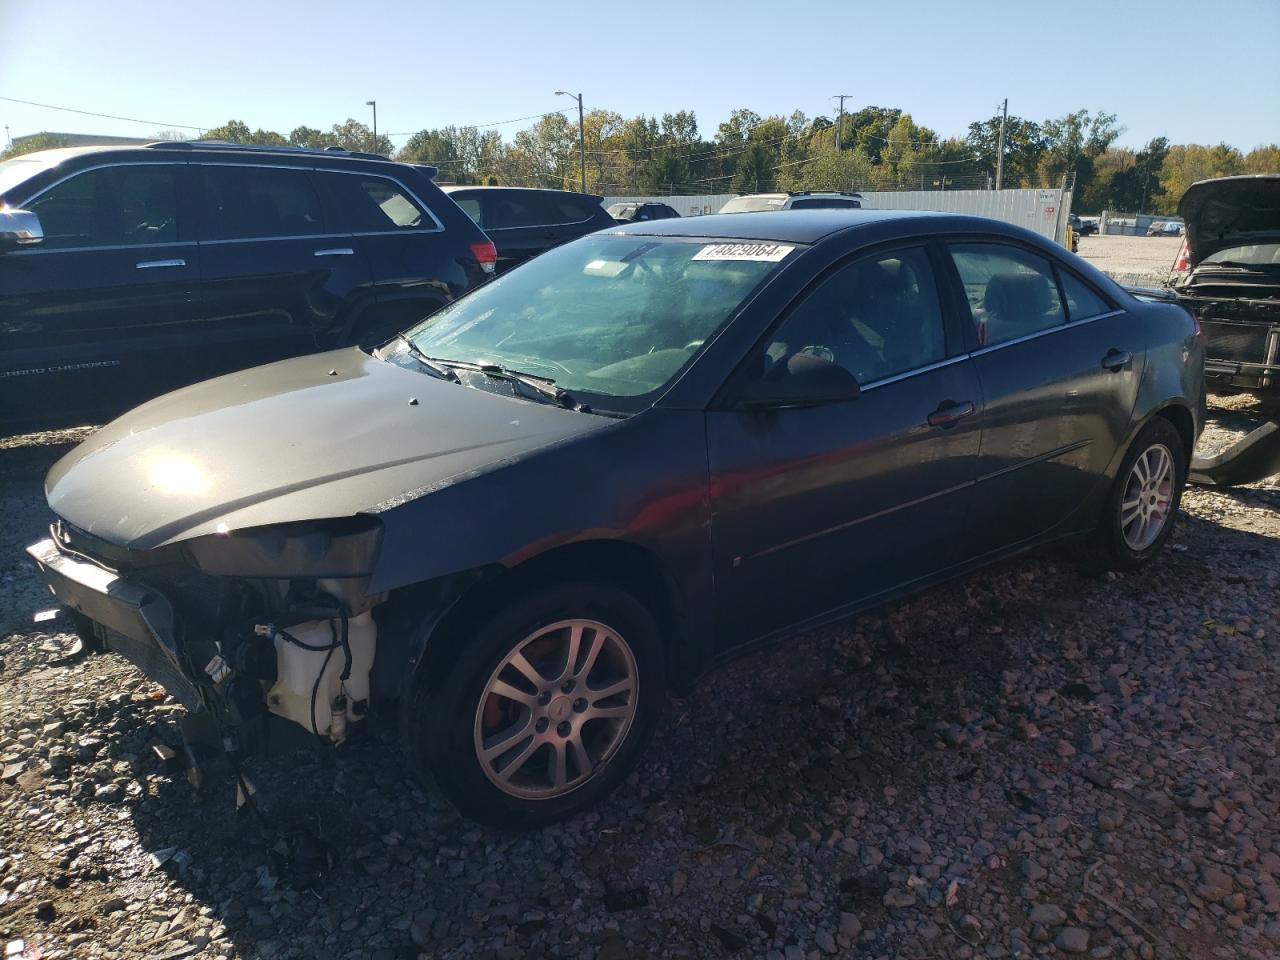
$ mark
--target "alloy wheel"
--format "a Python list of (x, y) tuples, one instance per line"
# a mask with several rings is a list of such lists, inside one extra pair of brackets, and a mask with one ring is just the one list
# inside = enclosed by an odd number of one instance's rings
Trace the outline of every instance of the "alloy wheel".
[(582, 785), (616, 752), (632, 727), (638, 703), (638, 673), (633, 652), (618, 632), (597, 621), (573, 618), (543, 626), (519, 642), (493, 671), (479, 700), (474, 721), (474, 744), (476, 757), (489, 780), (504, 793), (523, 799), (549, 799), (562, 796)]
[(1175, 485), (1174, 460), (1170, 450), (1163, 444), (1153, 444), (1138, 457), (1131, 468), (1120, 505), (1120, 526), (1125, 543), (1132, 550), (1140, 552), (1150, 547), (1157, 539), (1169, 521)]

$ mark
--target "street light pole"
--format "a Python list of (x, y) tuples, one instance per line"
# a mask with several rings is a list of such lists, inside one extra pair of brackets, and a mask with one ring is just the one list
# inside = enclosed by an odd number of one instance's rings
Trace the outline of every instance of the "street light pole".
[(376, 100), (366, 101), (366, 105), (371, 106), (373, 113), (373, 125), (372, 129), (373, 139), (373, 148), (372, 152), (377, 153), (378, 149), (377, 122), (377, 109)]
[(556, 95), (568, 95), (577, 100), (579, 111), (580, 168), (580, 192), (586, 193), (585, 137), (583, 98), (582, 93), (574, 94), (563, 91), (556, 91)]

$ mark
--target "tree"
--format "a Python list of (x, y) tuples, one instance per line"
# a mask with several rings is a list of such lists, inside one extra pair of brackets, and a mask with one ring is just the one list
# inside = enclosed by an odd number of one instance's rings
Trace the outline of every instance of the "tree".
[(1176, 145), (1169, 148), (1164, 160), (1159, 179), (1160, 188), (1163, 194), (1156, 209), (1162, 213), (1174, 213), (1183, 194), (1191, 184), (1201, 180), (1240, 174), (1244, 171), (1244, 160), (1239, 150), (1224, 143), (1212, 147), (1201, 145)]
[(252, 144), (270, 146), (286, 146), (289, 141), (278, 132), (261, 129), (251, 131), (247, 124), (241, 121), (232, 119), (222, 126), (206, 131), (201, 139), (242, 144)]
[(828, 135), (827, 141), (808, 159), (793, 166), (784, 168), (779, 172), (777, 186), (781, 190), (846, 191), (864, 189), (872, 182), (874, 168), (869, 158), (856, 149), (836, 150), (834, 143)]
[(305, 126), (296, 127), (290, 134), (288, 140), (290, 146), (303, 147), (313, 149), (324, 149), (331, 146), (338, 146), (332, 134)]
[(1244, 171), (1251, 174), (1275, 174), (1280, 173), (1280, 144), (1260, 145), (1252, 149), (1244, 158)]
[(379, 135), (375, 141), (370, 127), (352, 118), (348, 118), (344, 123), (334, 125), (330, 132), (334, 145), (353, 152), (369, 152), (389, 156), (394, 150), (394, 146), (387, 135)]
[[(1045, 146), (1045, 139), (1039, 124), (1016, 116), (1008, 116), (1006, 126), (1005, 149), (1003, 172), (1003, 186), (1010, 187), (1039, 185), (1037, 169)], [(970, 152), (979, 158), (976, 163), (980, 171), (994, 180), (997, 168), (997, 158), (1001, 117), (997, 115), (987, 120), (970, 124), (966, 139)]]
[(1125, 130), (1116, 125), (1116, 116), (1101, 111), (1091, 117), (1089, 110), (1080, 110), (1060, 118), (1046, 120), (1041, 127), (1044, 138), (1044, 150), (1039, 163), (1040, 184), (1057, 185), (1066, 177), (1079, 189), (1087, 188), (1094, 174), (1094, 159), (1106, 151)]
[(66, 141), (54, 135), (46, 133), (20, 138), (12, 143), (0, 153), (0, 160), (5, 160), (18, 156), (42, 150), (53, 149), (66, 146)]

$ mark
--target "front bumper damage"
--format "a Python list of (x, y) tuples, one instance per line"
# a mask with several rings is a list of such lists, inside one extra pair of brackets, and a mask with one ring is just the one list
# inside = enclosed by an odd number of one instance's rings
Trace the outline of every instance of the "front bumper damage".
[(384, 598), (367, 595), (368, 576), (380, 544), (381, 524), (370, 518), (348, 518), (342, 521), (262, 528), (147, 550), (132, 550), (110, 544), (59, 520), (48, 537), (30, 546), (27, 552), (60, 604), (76, 612), (82, 634), (87, 628), (101, 645), (124, 656), (189, 710), (183, 733), (198, 731), (202, 743), (188, 757), (289, 750), (314, 737), (341, 744), (351, 724), (367, 715), (377, 630), (371, 609)]

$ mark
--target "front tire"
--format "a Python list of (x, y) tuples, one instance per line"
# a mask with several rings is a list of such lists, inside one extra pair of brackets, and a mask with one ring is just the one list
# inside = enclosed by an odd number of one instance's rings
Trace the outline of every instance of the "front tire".
[(1139, 432), (1122, 462), (1108, 497), (1095, 539), (1095, 555), (1105, 569), (1133, 570), (1151, 563), (1172, 533), (1187, 474), (1188, 456), (1178, 431), (1164, 417), (1156, 417)]
[(520, 596), (490, 618), (466, 643), (444, 679), (419, 691), (405, 720), (412, 759), (427, 770), (445, 795), (464, 815), (493, 826), (520, 829), (556, 822), (600, 801), (623, 780), (637, 762), (653, 730), (663, 702), (665, 666), (658, 629), (647, 609), (629, 594), (607, 583), (580, 582), (540, 589)]

